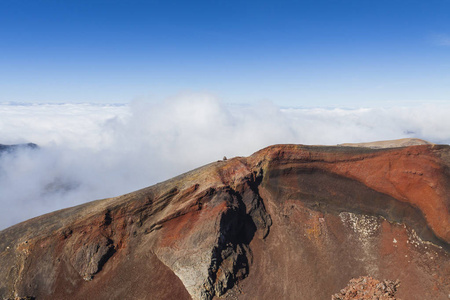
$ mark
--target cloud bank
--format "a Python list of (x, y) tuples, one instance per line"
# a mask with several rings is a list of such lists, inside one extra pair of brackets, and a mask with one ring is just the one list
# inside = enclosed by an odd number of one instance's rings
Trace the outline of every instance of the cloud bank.
[(209, 95), (185, 95), (159, 103), (135, 102), (127, 105), (55, 104), (26, 105), (0, 104), (0, 144), (11, 144), (33, 142), (40, 146), (39, 150), (22, 149), (14, 153), (3, 153), (0, 157), (0, 229), (41, 214), (93, 200), (115, 196), (151, 185), (223, 157), (246, 156), (268, 145), (280, 143), (315, 144), (333, 145), (346, 142), (363, 142), (411, 137), (421, 138), (437, 143), (450, 144), (450, 105), (421, 105), (405, 107), (345, 109), (341, 108), (280, 108), (268, 102), (250, 106), (227, 105)]

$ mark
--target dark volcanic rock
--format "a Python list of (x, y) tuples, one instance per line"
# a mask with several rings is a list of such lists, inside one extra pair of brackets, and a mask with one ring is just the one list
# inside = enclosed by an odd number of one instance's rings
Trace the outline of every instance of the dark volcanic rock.
[(402, 299), (447, 299), (450, 292), (450, 218), (450, 146), (424, 145), (383, 149), (289, 145), (277, 145), (262, 150), (247, 158), (235, 158), (216, 162), (151, 187), (115, 198), (100, 200), (38, 217), (6, 229), (0, 232), (0, 294), (3, 298), (26, 297), (45, 299), (209, 299), (217, 297), (228, 299), (328, 299), (352, 279), (367, 276), (397, 279), (402, 282), (396, 296)]
[(20, 149), (37, 149), (39, 148), (38, 145), (37, 145), (33, 143), (29, 143), (25, 144), (21, 144), (9, 145), (0, 144), (0, 154), (3, 152), (12, 152), (16, 151)]

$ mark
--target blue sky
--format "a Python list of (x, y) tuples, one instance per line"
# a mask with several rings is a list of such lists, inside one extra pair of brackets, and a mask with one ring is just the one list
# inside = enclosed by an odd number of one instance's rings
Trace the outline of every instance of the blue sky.
[(265, 99), (282, 106), (377, 106), (400, 105), (412, 103), (445, 102), (450, 100), (450, 0), (412, 1), (325, 0), (305, 1), (212, 1), (64, 0), (1, 0), (0, 5), (0, 102), (94, 102), (107, 103), (128, 102), (135, 99), (158, 100), (185, 91), (212, 93), (227, 103), (254, 103)]

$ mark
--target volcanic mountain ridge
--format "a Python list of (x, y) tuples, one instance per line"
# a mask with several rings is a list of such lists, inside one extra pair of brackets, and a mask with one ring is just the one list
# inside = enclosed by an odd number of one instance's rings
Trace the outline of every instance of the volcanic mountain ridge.
[(227, 299), (329, 299), (343, 288), (353, 278), (364, 276), (400, 282), (397, 295), (401, 299), (448, 299), (450, 294), (450, 146), (419, 143), (413, 146), (374, 149), (369, 147), (339, 146), (276, 145), (261, 150), (250, 156), (218, 161), (153, 186), (118, 197), (95, 201), (41, 216), (0, 231), (0, 295), (5, 299), (209, 299), (220, 297)]

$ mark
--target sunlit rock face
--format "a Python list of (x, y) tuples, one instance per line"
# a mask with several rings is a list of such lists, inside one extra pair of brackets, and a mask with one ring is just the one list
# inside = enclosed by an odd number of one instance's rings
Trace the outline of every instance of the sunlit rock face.
[(329, 299), (347, 285), (351, 279), (366, 276), (401, 283), (395, 288), (398, 299), (448, 299), (450, 292), (450, 170), (450, 147), (417, 142), (415, 146), (395, 147), (396, 143), (388, 143), (389, 148), (356, 145), (329, 147), (323, 146), (279, 145), (268, 147), (246, 158), (240, 157), (215, 162), (162, 183), (119, 197), (95, 201), (35, 218), (4, 230), (0, 232), (0, 295), (4, 298), (69, 299), (211, 299), (219, 297), (230, 299)]

